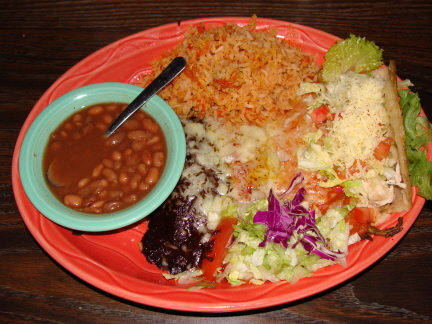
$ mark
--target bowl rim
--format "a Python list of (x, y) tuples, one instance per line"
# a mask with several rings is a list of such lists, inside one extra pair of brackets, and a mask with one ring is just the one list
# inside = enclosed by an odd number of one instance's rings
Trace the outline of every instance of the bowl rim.
[[(90, 232), (99, 232), (119, 229), (132, 224), (146, 217), (164, 202), (174, 189), (182, 173), (186, 154), (186, 142), (183, 127), (176, 113), (163, 99), (156, 95), (141, 108), (153, 117), (163, 129), (167, 143), (168, 159), (161, 177), (155, 187), (146, 195), (144, 199), (125, 209), (116, 212), (105, 214), (89, 214), (76, 211), (66, 206), (53, 196), (46, 184), (41, 165), (41, 147), (45, 150), (47, 139), (54, 126), (58, 127), (66, 118), (81, 109), (98, 103), (109, 102), (124, 102), (131, 101), (144, 89), (138, 86), (126, 83), (116, 82), (104, 82), (83, 86), (75, 89), (59, 97), (49, 104), (38, 114), (29, 127), (24, 137), (18, 159), (18, 169), (24, 190), (30, 201), (41, 214), (52, 221), (62, 226), (75, 230)], [(114, 96), (122, 94), (118, 100), (95, 99), (99, 96), (109, 94)], [(44, 129), (48, 129), (45, 142), (41, 144), (40, 135)], [(53, 116), (62, 115), (60, 122), (51, 122), (51, 129), (49, 124)], [(90, 99), (94, 103), (80, 104)], [(40, 175), (34, 176), (37, 170), (41, 171)]]

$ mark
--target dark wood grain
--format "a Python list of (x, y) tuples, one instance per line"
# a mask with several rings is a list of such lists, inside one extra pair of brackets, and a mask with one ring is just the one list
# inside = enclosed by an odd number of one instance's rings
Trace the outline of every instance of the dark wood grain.
[(160, 25), (189, 19), (222, 16), (250, 16), (255, 13), (260, 17), (289, 21), (310, 26), (344, 38), (351, 33), (373, 39), (384, 51), (386, 59), (396, 59), (398, 66), (398, 75), (411, 80), (420, 94), (424, 110), (432, 121), (432, 1), (419, 1), (218, 1), (210, 2), (190, 0), (182, 1), (4, 1), (0, 2), (0, 142), (0, 323), (258, 323), (395, 323), (432, 322), (432, 203), (428, 202), (409, 232), (398, 245), (378, 262), (357, 276), (334, 288), (309, 298), (276, 307), (232, 314), (202, 314), (177, 312), (140, 305), (112, 296), (89, 285), (67, 271), (41, 249), (25, 227), (14, 200), (11, 182), (11, 163), (15, 142), (22, 124), (35, 103), (54, 81), (79, 61), (100, 48), (128, 35)]

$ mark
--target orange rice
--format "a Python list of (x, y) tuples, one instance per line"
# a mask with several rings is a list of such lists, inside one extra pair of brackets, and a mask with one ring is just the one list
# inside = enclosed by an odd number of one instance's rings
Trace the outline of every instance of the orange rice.
[(176, 56), (183, 56), (187, 61), (187, 67), (175, 80), (158, 94), (167, 101), (181, 118), (204, 118), (209, 117), (222, 118), (231, 122), (235, 125), (250, 124), (261, 126), (271, 119), (276, 119), (293, 108), (298, 100), (296, 93), (300, 83), (316, 81), (318, 69), (314, 56), (291, 45), (282, 38), (278, 37), (275, 29), (256, 31), (256, 19), (254, 15), (245, 27), (241, 27), (232, 22), (220, 27), (213, 27), (207, 30), (202, 26), (190, 26), (185, 35), (184, 40), (169, 52), (165, 52), (161, 57), (152, 63), (152, 73), (139, 81), (138, 85), (147, 86)]

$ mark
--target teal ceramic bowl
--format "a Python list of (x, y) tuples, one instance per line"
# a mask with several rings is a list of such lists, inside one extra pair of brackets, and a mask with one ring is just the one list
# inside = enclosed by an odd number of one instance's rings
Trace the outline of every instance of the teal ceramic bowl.
[(175, 113), (169, 105), (156, 95), (141, 108), (158, 122), (165, 134), (167, 145), (167, 162), (163, 173), (156, 186), (143, 199), (126, 209), (106, 214), (88, 214), (75, 211), (67, 207), (53, 195), (47, 185), (45, 175), (43, 171), (43, 156), (50, 134), (68, 117), (83, 108), (100, 103), (113, 102), (119, 102), (130, 103), (143, 89), (134, 85), (122, 83), (109, 82), (90, 85), (79, 88), (68, 93), (55, 100), (40, 113), (31, 125), (24, 138), (19, 157), (19, 171), (22, 184), (26, 194), (33, 205), (37, 208), (39, 212), (52, 221), (69, 229), (91, 232), (109, 231), (122, 228), (139, 221), (147, 216), (163, 203), (173, 190), (179, 179), (184, 166), (186, 151), (185, 135), (180, 121)]

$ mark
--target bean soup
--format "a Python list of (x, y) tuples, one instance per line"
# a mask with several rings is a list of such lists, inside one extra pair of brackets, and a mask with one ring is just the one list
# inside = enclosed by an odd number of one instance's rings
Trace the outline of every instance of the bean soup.
[(55, 196), (67, 206), (81, 212), (98, 214), (115, 212), (130, 206), (148, 194), (158, 181), (164, 169), (167, 155), (167, 147), (164, 134), (161, 128), (153, 118), (142, 110), (136, 112), (118, 128), (116, 132), (109, 137), (104, 136), (108, 127), (127, 105), (123, 103), (104, 103), (81, 109), (66, 120), (51, 134), (45, 150), (43, 165), (49, 187)]

